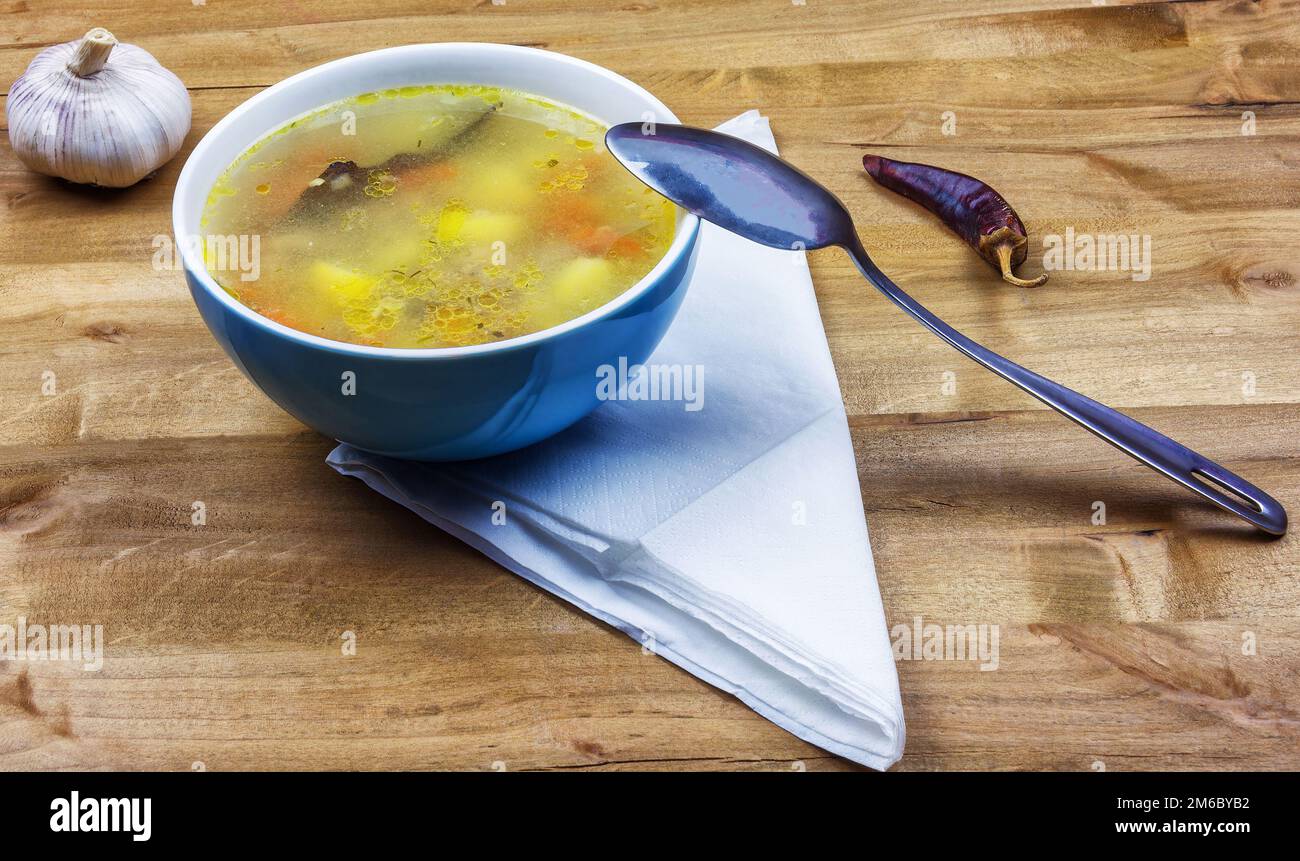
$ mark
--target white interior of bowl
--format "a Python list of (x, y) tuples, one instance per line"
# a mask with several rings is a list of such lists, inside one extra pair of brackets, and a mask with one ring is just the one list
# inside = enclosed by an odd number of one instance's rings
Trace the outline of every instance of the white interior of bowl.
[(565, 55), (524, 47), (483, 43), (444, 43), (397, 47), (356, 55), (315, 67), (276, 84), (243, 103), (215, 125), (195, 148), (179, 176), (173, 206), (173, 225), (186, 269), (219, 301), (236, 312), (289, 337), (348, 352), (419, 358), (452, 356), (514, 348), (565, 332), (618, 310), (635, 299), (688, 250), (699, 225), (695, 216), (685, 213), (680, 215), (675, 238), (664, 257), (640, 282), (605, 305), (561, 325), (517, 338), (467, 347), (424, 349), (380, 348), (349, 344), (304, 333), (262, 317), (229, 296), (208, 274), (197, 249), (184, 238), (199, 235), (202, 211), (211, 187), (230, 163), (262, 136), (304, 113), (353, 95), (395, 87), (439, 83), (468, 83), (505, 87), (530, 93), (574, 107), (610, 125), (628, 121), (678, 122), (670, 110), (646, 90), (607, 69)]

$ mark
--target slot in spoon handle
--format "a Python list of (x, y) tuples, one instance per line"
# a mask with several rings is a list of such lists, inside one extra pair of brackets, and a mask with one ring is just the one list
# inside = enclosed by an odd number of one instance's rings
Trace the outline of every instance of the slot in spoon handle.
[(1025, 368), (984, 347), (947, 325), (897, 286), (874, 264), (855, 235), (843, 246), (867, 280), (904, 311), (962, 353), (1122, 451), (1188, 489), (1268, 533), (1281, 537), (1287, 530), (1287, 515), (1282, 505), (1265, 492), (1229, 470), (1134, 419)]

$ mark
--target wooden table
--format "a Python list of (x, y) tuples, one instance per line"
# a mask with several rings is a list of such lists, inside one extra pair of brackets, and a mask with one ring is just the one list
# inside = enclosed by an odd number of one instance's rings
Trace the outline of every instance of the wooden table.
[[(1243, 473), (1300, 512), (1300, 3), (1284, 0), (1169, 3), (709, 0), (607, 4), (572, 0), (315, 2), (113, 3), (89, 18), (79, 2), (11, 2), (0, 24), (0, 78), (7, 86), (41, 48), (102, 25), (150, 51), (191, 87), (195, 118), (184, 152), (150, 180), (119, 194), (76, 188), (27, 173), (4, 142), (0, 155), (0, 619), (103, 624), (109, 657), (98, 674), (57, 662), (0, 664), (0, 767), (11, 769), (845, 769), (853, 766), (799, 741), (613, 630), (539, 591), (321, 463), (332, 444), (293, 421), (244, 380), (205, 330), (177, 272), (154, 270), (152, 238), (169, 234), (172, 187), (189, 149), (219, 117), (269, 83), (343, 54), (417, 41), (484, 40), (544, 47), (604, 64), (655, 91), (687, 122), (710, 126), (751, 107), (770, 115), (782, 151), (836, 190), (863, 224), (865, 242), (883, 268), (939, 314), (994, 349), (1134, 415)], [(1300, 767), (1300, 558), (1295, 537), (1268, 541), (1110, 449), (941, 345), (867, 288), (838, 252), (812, 255), (817, 293), (847, 406), (888, 621), (999, 624), (1000, 669), (982, 673), (970, 662), (900, 662), (909, 741), (900, 769), (1264, 769)], [(926, 214), (863, 179), (863, 152), (941, 163), (985, 178), (1010, 196), (1036, 237), (1028, 272), (1039, 272), (1044, 234), (1135, 234), (1152, 238), (1150, 280), (1121, 271), (1059, 271), (1038, 291), (1010, 288)], [(356, 656), (341, 655), (345, 631), (356, 634)], [(192, 525), (192, 504), (203, 502), (207, 525)]]

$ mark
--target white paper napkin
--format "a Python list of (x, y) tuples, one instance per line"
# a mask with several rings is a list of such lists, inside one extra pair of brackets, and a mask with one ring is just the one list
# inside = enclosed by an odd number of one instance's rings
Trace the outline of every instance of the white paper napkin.
[[(693, 403), (685, 400), (613, 400), (564, 433), (524, 450), (475, 463), (427, 464), (383, 458), (341, 444), (327, 459), (337, 471), (357, 478), (530, 581), (616, 627), (662, 656), (733, 695), (787, 731), (836, 754), (882, 770), (898, 759), (904, 746), (904, 725), (895, 669), (875, 576), (847, 423), (804, 255), (760, 246), (705, 223), (696, 270), (676, 322), (647, 364), (674, 368), (703, 382)], [(751, 110), (718, 129), (777, 151), (766, 118)]]

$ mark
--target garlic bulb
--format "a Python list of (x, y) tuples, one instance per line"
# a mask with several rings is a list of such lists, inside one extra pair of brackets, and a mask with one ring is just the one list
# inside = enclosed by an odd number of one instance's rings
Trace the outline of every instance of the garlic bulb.
[(113, 187), (131, 186), (176, 155), (191, 125), (190, 97), (181, 81), (140, 47), (120, 43), (104, 28), (94, 28), (80, 40), (54, 46), (42, 51), (10, 89), (6, 110), (12, 147), (19, 159), (32, 170), (76, 182)]

